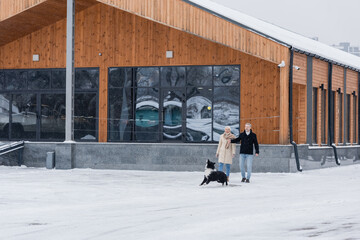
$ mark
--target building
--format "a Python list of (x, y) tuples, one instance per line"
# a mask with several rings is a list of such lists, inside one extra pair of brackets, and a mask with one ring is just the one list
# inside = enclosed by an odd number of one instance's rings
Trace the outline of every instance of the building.
[[(304, 169), (333, 166), (340, 158), (344, 164), (358, 161), (359, 123), (358, 101), (360, 58), (305, 37), (250, 17), (207, 0), (123, 0), (75, 0), (75, 51), (74, 138), (76, 143), (64, 143), (66, 104), (65, 97), (66, 67), (67, 5), (65, 0), (0, 0), (0, 51), (1, 127), (3, 140), (28, 140), (25, 146), (24, 163), (29, 166), (44, 166), (46, 152), (55, 151), (57, 168), (80, 167), (161, 170), (202, 170), (205, 158), (214, 158), (216, 143), (226, 124), (238, 135), (246, 122), (251, 122), (261, 144), (262, 153), (254, 165), (255, 171), (293, 171), (299, 168), (291, 141), (299, 144), (300, 162)], [(335, 149), (329, 146), (335, 142)], [(333, 157), (336, 149), (338, 157)]]
[(352, 45), (348, 42), (343, 42), (339, 43), (339, 45), (332, 45), (332, 46), (341, 50), (355, 55), (359, 57), (360, 57), (360, 51), (359, 47), (351, 46)]

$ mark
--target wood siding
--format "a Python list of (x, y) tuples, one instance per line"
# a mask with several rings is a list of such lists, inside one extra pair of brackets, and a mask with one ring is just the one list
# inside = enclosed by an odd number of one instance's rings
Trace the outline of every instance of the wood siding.
[(332, 90), (335, 91), (339, 89), (337, 88), (341, 88), (341, 92), (344, 92), (344, 68), (340, 66), (334, 65), (333, 64), (332, 77)]
[(0, 21), (9, 18), (34, 6), (47, 0), (0, 0)]
[[(75, 53), (75, 67), (99, 67), (100, 71), (99, 82), (99, 141), (103, 142), (107, 141), (107, 114), (108, 104), (107, 99), (108, 67), (139, 66), (195, 65), (218, 65), (241, 64), (241, 130), (245, 122), (252, 122), (254, 131), (258, 134), (260, 143), (279, 144), (280, 118), (280, 71), (276, 64), (245, 54), (223, 45), (215, 43), (185, 32), (174, 29), (103, 4), (98, 4), (76, 14)], [(66, 23), (65, 19), (25, 36), (0, 48), (0, 68), (65, 68), (66, 32)], [(165, 56), (166, 49), (174, 51), (174, 58), (168, 60)], [(40, 62), (32, 62), (32, 54), (40, 54)], [(288, 77), (285, 72), (283, 79), (285, 86), (283, 90), (286, 94), (286, 84)], [(286, 109), (286, 103), (281, 107)], [(288, 127), (284, 124), (284, 129)]]
[(288, 52), (288, 48), (266, 38), (245, 29), (228, 21), (182, 1), (178, 0), (168, 1), (170, 0), (123, 0), (119, 1), (111, 0), (97, 0), (100, 2), (157, 22), (201, 37), (230, 47), (241, 51), (273, 62), (278, 64), (283, 60), (287, 60), (279, 49), (285, 48)]
[(347, 69), (346, 74), (346, 93), (348, 94), (352, 94), (355, 90), (355, 92), (357, 96), (358, 90), (358, 73), (354, 71)]
[(294, 53), (293, 65), (296, 66), (300, 67), (299, 71), (294, 68), (293, 69), (293, 83), (295, 84), (299, 84), (306, 85), (307, 83), (307, 56), (303, 54), (298, 53)]
[(294, 141), (298, 144), (305, 144), (306, 142), (306, 86), (301, 84), (296, 84), (296, 82), (293, 86), (293, 137)]

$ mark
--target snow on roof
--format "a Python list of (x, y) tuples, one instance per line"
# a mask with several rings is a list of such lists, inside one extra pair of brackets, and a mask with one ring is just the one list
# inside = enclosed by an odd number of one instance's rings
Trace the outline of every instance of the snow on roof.
[(269, 23), (247, 15), (243, 13), (208, 0), (187, 0), (185, 1), (207, 10), (220, 17), (226, 18), (239, 24), (242, 25), (252, 31), (265, 36), (278, 42), (287, 44), (299, 50), (322, 57), (353, 68), (360, 69), (360, 58), (354, 55), (335, 48), (325, 44), (277, 26)]

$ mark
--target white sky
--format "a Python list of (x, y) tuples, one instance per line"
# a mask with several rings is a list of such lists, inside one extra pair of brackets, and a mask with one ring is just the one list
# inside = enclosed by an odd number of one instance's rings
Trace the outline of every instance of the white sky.
[(278, 0), (211, 0), (213, 1), (232, 8), (254, 17), (261, 19), (305, 36), (310, 37), (318, 36), (321, 42), (331, 45), (341, 42), (349, 42), (354, 46), (360, 46), (360, 0), (344, 0), (340, 1), (330, 0), (304, 0), (300, 1)]

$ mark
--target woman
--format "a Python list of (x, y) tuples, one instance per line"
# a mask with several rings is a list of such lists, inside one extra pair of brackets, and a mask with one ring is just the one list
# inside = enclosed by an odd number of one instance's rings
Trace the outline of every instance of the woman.
[(228, 126), (225, 127), (225, 131), (220, 137), (220, 138), (216, 154), (217, 159), (218, 157), (219, 165), (219, 171), (223, 171), (223, 167), (225, 164), (226, 170), (226, 174), (228, 178), (228, 182), (229, 181), (230, 169), (232, 163), (232, 159), (235, 155), (236, 146), (235, 144), (230, 142), (231, 139), (235, 139), (236, 137), (232, 134), (231, 133), (231, 128)]

